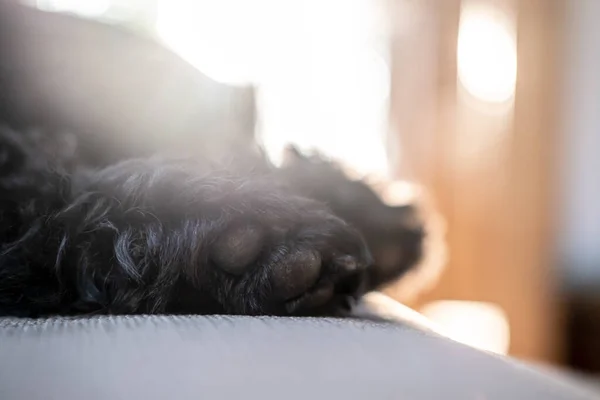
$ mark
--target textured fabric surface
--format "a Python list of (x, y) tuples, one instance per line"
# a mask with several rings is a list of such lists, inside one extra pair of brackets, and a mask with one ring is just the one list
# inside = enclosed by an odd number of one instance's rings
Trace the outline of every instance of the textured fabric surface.
[(97, 317), (86, 319), (61, 319), (39, 320), (0, 319), (0, 400), (139, 399), (464, 399), (592, 399), (581, 390), (555, 377), (550, 377), (521, 364), (472, 349), (427, 332), (403, 325), (352, 320), (230, 317)]

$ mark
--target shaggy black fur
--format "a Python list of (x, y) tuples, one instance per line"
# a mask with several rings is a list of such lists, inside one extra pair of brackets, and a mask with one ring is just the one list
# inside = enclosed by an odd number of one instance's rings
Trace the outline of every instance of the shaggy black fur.
[(316, 199), (328, 205), (334, 214), (339, 216), (359, 230), (365, 239), (377, 263), (367, 271), (370, 289), (381, 287), (394, 281), (416, 265), (421, 258), (423, 250), (423, 242), (426, 234), (425, 211), (420, 209), (418, 204), (410, 204), (398, 206), (390, 206), (384, 203), (369, 185), (362, 181), (349, 179), (335, 164), (317, 155), (307, 156), (301, 154), (292, 147), (286, 153), (286, 162), (279, 172), (283, 178), (297, 193)]
[(316, 202), (293, 194), (282, 187), (274, 174), (240, 174), (231, 170), (208, 170), (200, 163), (187, 159), (132, 159), (99, 170), (71, 169), (24, 136), (3, 129), (0, 134), (0, 189), (2, 193), (0, 235), (3, 243), (0, 255), (0, 313), (7, 315), (28, 315), (98, 313), (177, 313), (294, 314), (340, 307), (347, 296), (359, 296), (365, 283), (363, 276), (372, 259), (359, 233)]
[[(0, 315), (34, 316), (107, 313), (118, 314), (153, 313), (210, 313), (291, 315), (343, 313), (349, 300), (401, 276), (419, 260), (424, 233), (412, 207), (387, 208), (365, 183), (351, 181), (330, 163), (297, 155), (293, 162), (277, 170), (233, 132), (226, 138), (223, 132), (251, 131), (243, 127), (220, 126), (212, 136), (210, 127), (229, 118), (225, 115), (207, 122), (199, 111), (198, 126), (173, 139), (156, 132), (146, 138), (145, 132), (177, 126), (177, 108), (164, 112), (164, 118), (147, 114), (132, 121), (134, 106), (126, 116), (114, 112), (110, 104), (129, 94), (145, 91), (159, 74), (148, 74), (148, 83), (135, 80), (150, 66), (173, 65), (185, 70), (173, 55), (132, 35), (108, 40), (115, 34), (111, 27), (15, 8), (11, 19), (8, 7), (0, 12), (0, 88), (0, 122), (20, 127), (18, 131), (0, 127)], [(85, 80), (96, 64), (87, 64), (81, 53), (89, 43), (96, 43), (95, 58), (123, 68)], [(177, 151), (193, 147), (191, 158), (167, 158), (163, 149), (167, 141)], [(61, 50), (69, 47), (76, 50), (64, 54), (66, 67), (78, 66), (77, 73), (61, 75)], [(230, 149), (218, 158), (231, 160), (226, 164), (211, 164), (209, 155)], [(56, 134), (56, 127), (72, 128), (79, 136)], [(42, 125), (46, 131), (33, 132), (21, 127)], [(144, 103), (142, 94), (131, 97), (131, 105)], [(145, 118), (164, 125), (157, 127), (140, 123)], [(158, 54), (169, 61), (165, 64), (152, 64)], [(120, 116), (112, 126), (104, 114)], [(126, 67), (135, 59), (141, 64), (129, 71)], [(40, 51), (22, 52), (34, 45), (40, 46)], [(42, 79), (53, 76), (51, 89)], [(231, 143), (245, 143), (233, 152)], [(110, 86), (119, 72), (119, 84)], [(125, 38), (131, 47), (120, 48)], [(126, 126), (136, 133), (123, 134)], [(1, 42), (9, 36), (17, 42)], [(49, 47), (54, 53), (41, 56)], [(103, 94), (98, 100), (90, 93)], [(128, 101), (118, 105), (125, 110)]]

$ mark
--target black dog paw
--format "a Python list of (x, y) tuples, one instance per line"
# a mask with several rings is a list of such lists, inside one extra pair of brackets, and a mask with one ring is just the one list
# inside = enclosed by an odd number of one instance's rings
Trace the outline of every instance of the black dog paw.
[(211, 251), (211, 259), (218, 269), (231, 276), (234, 281), (233, 288), (225, 302), (229, 312), (247, 314), (297, 315), (304, 314), (335, 314), (346, 306), (349, 300), (363, 294), (365, 274), (372, 262), (370, 254), (361, 236), (344, 222), (322, 211), (318, 216), (308, 215), (302, 220), (292, 223), (273, 223), (269, 225), (256, 223), (236, 224), (225, 230), (213, 244)]

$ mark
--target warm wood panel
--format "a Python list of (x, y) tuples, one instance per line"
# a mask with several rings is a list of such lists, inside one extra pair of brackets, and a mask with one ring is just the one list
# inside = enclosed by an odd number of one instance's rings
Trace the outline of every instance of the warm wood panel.
[(511, 169), (510, 184), (511, 202), (506, 204), (511, 210), (513, 234), (509, 235), (514, 265), (512, 269), (514, 285), (510, 288), (513, 292), (523, 293), (526, 301), (522, 302), (515, 296), (507, 296), (504, 300), (511, 310), (515, 328), (521, 335), (515, 337), (514, 352), (527, 356), (556, 359), (561, 356), (560, 344), (562, 335), (558, 321), (559, 315), (556, 278), (553, 270), (554, 212), (558, 167), (557, 147), (560, 123), (560, 103), (563, 72), (562, 67), (563, 61), (564, 20), (566, 0), (528, 0), (518, 2), (518, 35), (519, 78), (517, 83), (514, 130), (510, 162)]
[[(555, 106), (559, 98), (563, 0), (488, 0), (517, 16), (518, 79), (513, 107), (503, 110), (478, 107), (464, 95), (456, 77), (456, 44), (460, 6), (459, 0), (429, 1), (429, 23), (413, 27), (411, 40), (396, 38), (393, 54), (398, 54), (409, 44), (416, 48), (420, 45), (437, 54), (435, 61), (435, 76), (420, 76), (425, 82), (434, 82), (434, 89), (424, 86), (427, 99), (406, 103), (405, 58), (393, 57), (392, 119), (401, 138), (402, 164), (399, 169), (422, 181), (430, 188), (447, 220), (450, 260), (445, 274), (436, 289), (421, 299), (420, 303), (434, 299), (454, 299), (488, 301), (498, 304), (506, 311), (511, 325), (511, 354), (529, 359), (556, 360), (559, 355), (555, 282), (551, 261), (552, 225), (552, 194), (556, 171), (553, 145), (556, 141), (559, 113)], [(429, 39), (420, 43), (419, 35)]]

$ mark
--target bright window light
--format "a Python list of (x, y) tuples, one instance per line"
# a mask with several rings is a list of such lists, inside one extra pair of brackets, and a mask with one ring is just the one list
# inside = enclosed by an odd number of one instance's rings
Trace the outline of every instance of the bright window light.
[(71, 12), (82, 15), (82, 16), (93, 17), (99, 16), (105, 13), (111, 6), (111, 0), (38, 0), (37, 3), (38, 7), (52, 11), (67, 12)]
[(165, 43), (208, 76), (217, 81), (235, 85), (253, 84), (256, 79), (255, 73), (259, 63), (264, 63), (264, 57), (261, 53), (273, 18), (264, 11), (273, 0), (162, 0), (158, 2), (156, 28), (159, 36)]
[(457, 56), (459, 81), (469, 94), (478, 99), (486, 102), (501, 103), (508, 101), (514, 96), (517, 74), (517, 52), (514, 25), (507, 15), (491, 7), (475, 6), (468, 5), (462, 8), (458, 38)]
[(387, 63), (387, 27), (382, 0), (162, 0), (158, 2), (157, 29), (160, 37), (171, 47), (199, 69), (215, 80), (230, 84), (251, 84), (257, 88), (259, 115), (259, 134), (270, 157), (278, 163), (285, 144), (294, 144), (302, 150), (316, 150), (347, 165), (361, 174), (387, 175), (388, 166), (384, 143), (387, 127), (388, 100), (390, 87), (390, 73)]
[(476, 348), (500, 354), (506, 354), (509, 348), (510, 336), (509, 323), (506, 315), (502, 309), (496, 305), (482, 302), (460, 301), (436, 301), (425, 306), (421, 311), (424, 316), (428, 318), (439, 328), (440, 332), (452, 339)]

